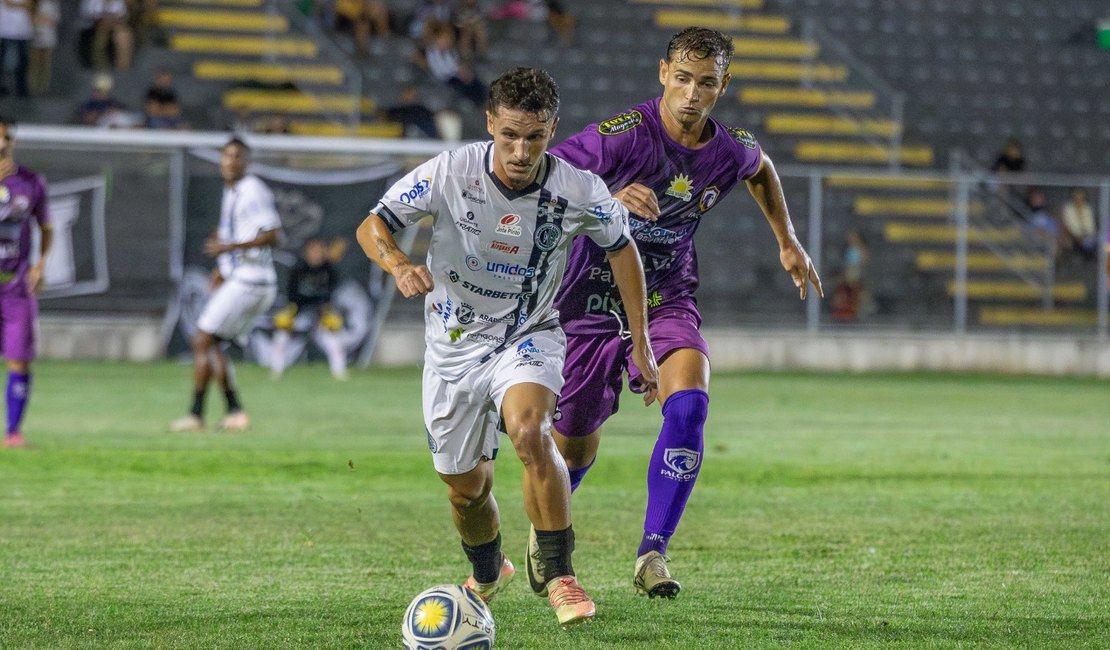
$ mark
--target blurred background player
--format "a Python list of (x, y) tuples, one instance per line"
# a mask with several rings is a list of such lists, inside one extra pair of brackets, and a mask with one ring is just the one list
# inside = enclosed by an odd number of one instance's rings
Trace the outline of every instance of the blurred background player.
[[(821, 295), (821, 283), (812, 262), (795, 235), (779, 179), (771, 161), (748, 131), (727, 127), (710, 118), (710, 112), (727, 90), (733, 45), (730, 37), (709, 29), (691, 27), (672, 37), (658, 71), (664, 94), (599, 124), (593, 124), (550, 151), (576, 166), (597, 173), (630, 210), (631, 231), (643, 261), (648, 290), (649, 326), (653, 347), (659, 360), (659, 394), (664, 421), (648, 466), (648, 501), (642, 538), (634, 568), (634, 587), (649, 596), (675, 597), (681, 588), (666, 566), (667, 545), (678, 524), (701, 468), (710, 371), (708, 348), (700, 332), (701, 318), (694, 294), (699, 283), (694, 237), (702, 216), (739, 184), (745, 183), (776, 235), (782, 267), (790, 273), (804, 300), (810, 282)], [(624, 371), (634, 392), (641, 392), (641, 373), (629, 354), (621, 303), (613, 293), (611, 274), (602, 250), (584, 239), (576, 240), (556, 305), (567, 334), (566, 383), (558, 404), (563, 417), (555, 423), (557, 442), (569, 469), (572, 489), (577, 487), (596, 458), (601, 424), (617, 411)], [(542, 595), (544, 586), (534, 578), (543, 568), (531, 539), (527, 558), (533, 590)]]
[[(20, 431), (21, 423), (29, 400), (31, 385), (30, 364), (36, 353), (35, 338), (38, 314), (37, 295), (42, 285), (44, 262), (53, 238), (48, 208), (46, 187), (43, 178), (13, 160), (15, 142), (14, 122), (0, 115), (0, 341), (8, 371), (6, 396), (7, 426), (3, 447), (24, 447), (25, 441)], [(31, 263), (32, 222), (37, 225), (41, 235), (37, 262)]]
[[(627, 304), (633, 351), (649, 392), (654, 393), (655, 365), (647, 332), (643, 271), (627, 228), (627, 213), (595, 175), (580, 171), (545, 153), (558, 121), (558, 89), (549, 74), (539, 69), (512, 68), (491, 85), (485, 117), (492, 142), (477, 142), (443, 153), (418, 167), (392, 186), (358, 229), (358, 241), (369, 258), (391, 274), (404, 297), (425, 296), (425, 338), (427, 342), (423, 380), (423, 406), (428, 443), (437, 473), (448, 486), (454, 522), (474, 571), (465, 584), (488, 602), (513, 576), (514, 568), (501, 549), (500, 515), (492, 490), (500, 431), (506, 431), (523, 466), (524, 508), (535, 530), (537, 551), (544, 560), (543, 586), (560, 624), (566, 625), (594, 618), (595, 604), (578, 582), (571, 561), (574, 543), (567, 472), (551, 435), (557, 397), (563, 384), (564, 338), (553, 304), (572, 239), (581, 234), (593, 239), (611, 262), (616, 286)], [(431, 215), (433, 232), (426, 265), (415, 265), (398, 247), (392, 234)]]
[(332, 297), (338, 282), (338, 274), (334, 266), (341, 260), (347, 249), (347, 241), (339, 237), (329, 246), (322, 239), (312, 238), (304, 245), (302, 253), (290, 271), (286, 292), (288, 304), (275, 314), (273, 321), (275, 329), (271, 354), (271, 367), (274, 378), (280, 377), (285, 370), (289, 345), (294, 329), (314, 337), (325, 351), (331, 373), (336, 379), (344, 380), (348, 378), (346, 352), (339, 334), (344, 324), (343, 316), (331, 306)]
[(272, 247), (278, 244), (281, 225), (271, 190), (258, 177), (246, 174), (251, 149), (241, 140), (233, 137), (221, 149), (219, 169), (225, 184), (218, 229), (205, 243), (205, 254), (216, 258), (217, 264), (211, 275), (214, 290), (197, 321), (198, 330), (192, 341), (194, 399), (189, 415), (172, 422), (169, 429), (177, 432), (205, 430), (203, 412), (207, 385), (214, 379), (221, 385), (227, 401), (227, 413), (220, 423), (220, 430), (239, 431), (249, 428), (250, 421), (239, 400), (231, 360), (226, 348), (228, 343), (250, 331), (256, 318), (271, 308), (277, 292), (277, 280), (272, 258)]

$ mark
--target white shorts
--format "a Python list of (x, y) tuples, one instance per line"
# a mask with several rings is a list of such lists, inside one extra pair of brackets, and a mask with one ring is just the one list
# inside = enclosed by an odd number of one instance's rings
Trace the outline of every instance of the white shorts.
[(426, 362), (423, 374), (423, 408), (429, 446), (437, 472), (448, 475), (464, 474), (476, 467), (482, 457), (494, 459), (499, 448), (501, 403), (510, 386), (523, 383), (541, 384), (557, 395), (562, 391), (566, 341), (562, 329), (553, 329), (532, 334), (485, 362), (476, 366), (455, 383), (445, 380)]
[(223, 283), (207, 301), (197, 321), (197, 328), (224, 340), (233, 340), (249, 331), (256, 318), (271, 307), (276, 297), (277, 291), (276, 284), (252, 284), (230, 279)]

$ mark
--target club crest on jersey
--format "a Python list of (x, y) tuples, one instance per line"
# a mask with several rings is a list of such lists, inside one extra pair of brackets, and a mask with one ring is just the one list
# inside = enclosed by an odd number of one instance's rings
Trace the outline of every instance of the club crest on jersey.
[(552, 251), (558, 244), (561, 237), (561, 230), (559, 226), (551, 223), (545, 223), (535, 230), (534, 240), (536, 245), (541, 251)]
[(496, 233), (503, 235), (515, 237), (521, 237), (522, 231), (520, 224), (521, 216), (514, 214), (508, 214), (501, 217), (496, 228)]
[(471, 324), (474, 320), (475, 316), (472, 306), (466, 303), (461, 303), (456, 313), (456, 317), (458, 322), (463, 325)]
[(616, 116), (598, 124), (598, 132), (602, 135), (611, 136), (626, 132), (641, 124), (643, 120), (642, 114), (638, 111), (633, 110)]
[(732, 127), (727, 129), (727, 130), (737, 142), (741, 143), (745, 147), (749, 149), (756, 149), (758, 145), (754, 136), (749, 132), (743, 129)]
[(720, 195), (719, 191), (715, 186), (711, 186), (702, 191), (699, 201), (699, 208), (701, 212), (706, 212), (715, 204)]
[(682, 200), (687, 202), (691, 200), (693, 187), (691, 179), (684, 174), (680, 173), (670, 181), (670, 185), (665, 194)]
[(690, 475), (698, 469), (700, 462), (700, 453), (696, 451), (684, 448), (666, 448), (664, 456), (664, 463), (680, 477), (685, 477)]

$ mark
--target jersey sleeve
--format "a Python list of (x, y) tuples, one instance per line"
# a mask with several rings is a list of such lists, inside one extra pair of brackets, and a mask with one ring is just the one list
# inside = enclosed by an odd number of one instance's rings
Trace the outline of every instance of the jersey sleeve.
[(587, 205), (583, 213), (584, 225), (581, 233), (588, 236), (600, 247), (608, 252), (612, 252), (622, 249), (631, 242), (628, 213), (627, 209), (613, 197), (600, 177), (590, 173), (588, 177), (593, 181)]
[(51, 224), (47, 187), (45, 181), (42, 176), (36, 175), (35, 179), (36, 195), (35, 205), (32, 210), (32, 216), (36, 221), (40, 229)]
[(442, 204), (442, 190), (440, 186), (446, 178), (444, 173), (446, 160), (450, 152), (445, 152), (420, 165), (400, 179), (390, 188), (371, 211), (383, 219), (391, 232), (395, 233), (404, 228), (417, 223), (426, 216), (437, 214)]
[(759, 169), (762, 163), (762, 150), (756, 139), (750, 132), (740, 128), (727, 128), (728, 132), (733, 139), (738, 165), (738, 179), (744, 181), (750, 179)]
[(260, 180), (252, 185), (252, 190), (246, 198), (242, 207), (242, 215), (245, 219), (245, 223), (250, 224), (250, 240), (263, 233), (281, 228), (281, 221), (276, 209), (274, 196), (270, 189)]
[(592, 125), (584, 130), (572, 136), (549, 151), (574, 167), (590, 171), (598, 175), (607, 183), (612, 183), (621, 175), (622, 164), (629, 161), (627, 151), (632, 134), (623, 134), (619, 136), (603, 136), (596, 125)]

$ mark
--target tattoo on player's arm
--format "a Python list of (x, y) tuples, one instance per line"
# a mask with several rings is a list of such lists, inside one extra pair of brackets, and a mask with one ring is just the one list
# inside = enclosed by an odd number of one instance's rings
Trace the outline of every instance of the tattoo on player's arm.
[[(379, 237), (375, 241), (379, 257), (383, 262), (388, 261), (398, 256), (399, 250), (394, 243)], [(392, 265), (394, 271), (403, 266), (407, 260), (402, 258)]]

